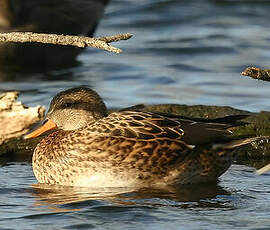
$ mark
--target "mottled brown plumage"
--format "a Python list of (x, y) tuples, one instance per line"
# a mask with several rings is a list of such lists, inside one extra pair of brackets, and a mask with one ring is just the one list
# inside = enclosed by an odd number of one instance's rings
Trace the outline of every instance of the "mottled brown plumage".
[[(125, 110), (107, 115), (107, 110), (101, 98), (93, 91), (87, 88), (73, 88), (60, 93), (52, 100), (47, 116), (48, 120), (53, 121), (59, 129), (43, 139), (36, 147), (33, 157), (33, 169), (38, 182), (43, 183), (78, 186), (107, 187), (119, 187), (124, 186), (141, 187), (173, 185), (202, 182), (214, 181), (230, 167), (232, 158), (231, 153), (232, 149), (238, 146), (249, 143), (256, 139), (233, 140), (229, 139), (227, 129), (231, 124), (208, 123), (204, 120), (196, 121), (176, 116), (168, 116), (149, 112)], [(37, 136), (30, 134), (26, 138)], [(36, 131), (38, 135), (44, 131)]]

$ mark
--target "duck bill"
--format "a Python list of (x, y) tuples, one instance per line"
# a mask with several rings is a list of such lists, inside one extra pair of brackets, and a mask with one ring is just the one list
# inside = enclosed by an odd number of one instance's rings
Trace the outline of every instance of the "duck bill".
[(28, 139), (32, 138), (37, 137), (46, 132), (47, 131), (57, 128), (57, 126), (52, 120), (48, 119), (43, 123), (43, 125), (39, 127), (32, 132), (24, 136), (24, 139)]

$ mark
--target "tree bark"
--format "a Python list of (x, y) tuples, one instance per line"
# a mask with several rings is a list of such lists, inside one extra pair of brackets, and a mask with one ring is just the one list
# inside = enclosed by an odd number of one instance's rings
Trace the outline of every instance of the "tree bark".
[(80, 48), (91, 47), (97, 48), (116, 53), (120, 53), (123, 51), (120, 49), (112, 46), (107, 43), (116, 42), (123, 40), (127, 40), (132, 37), (132, 34), (127, 33), (125, 34), (119, 34), (117, 35), (97, 38), (93, 38), (80, 36), (65, 35), (49, 34), (40, 33), (24, 32), (11, 32), (9, 33), (0, 33), (0, 42), (18, 42), (22, 43), (31, 42), (35, 42), (49, 44), (60, 45), (80, 47)]

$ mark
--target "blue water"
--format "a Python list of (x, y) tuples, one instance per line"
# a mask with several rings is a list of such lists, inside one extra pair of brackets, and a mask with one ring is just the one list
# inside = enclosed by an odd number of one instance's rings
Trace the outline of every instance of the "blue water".
[[(124, 51), (120, 54), (113, 54), (100, 50), (88, 48), (78, 58), (80, 65), (60, 70), (43, 73), (14, 73), (1, 76), (0, 90), (21, 90), (20, 100), (29, 105), (48, 105), (51, 97), (63, 89), (86, 84), (98, 91), (109, 107), (124, 107), (139, 103), (151, 104), (164, 103), (224, 105), (251, 111), (270, 110), (270, 84), (243, 77), (240, 74), (246, 66), (270, 67), (270, 37), (269, 22), (270, 2), (257, 0), (150, 0), (146, 1), (112, 0), (98, 29), (96, 36), (111, 35), (128, 32), (135, 34), (132, 39), (113, 44)], [(125, 188), (100, 191), (91, 191), (83, 189), (45, 187), (41, 189), (36, 183), (30, 162), (6, 160), (0, 166), (0, 229), (216, 229), (270, 229), (270, 174), (255, 176), (253, 166), (235, 164), (220, 179), (217, 185), (197, 185), (176, 190), (156, 191), (151, 190), (131, 191)]]
[(1, 217), (0, 222), (1, 229), (129, 229), (255, 229), (270, 229), (269, 207), (270, 195), (269, 189), (270, 185), (269, 178), (270, 174), (263, 176), (256, 176), (252, 168), (247, 166), (233, 165), (230, 170), (221, 177), (219, 185), (199, 185), (173, 190), (167, 190), (161, 191), (153, 190), (131, 191), (126, 188), (116, 189), (90, 190), (86, 189), (46, 186), (42, 187), (38, 186), (31, 172), (31, 165), (23, 163), (11, 163), (0, 168), (0, 194)]

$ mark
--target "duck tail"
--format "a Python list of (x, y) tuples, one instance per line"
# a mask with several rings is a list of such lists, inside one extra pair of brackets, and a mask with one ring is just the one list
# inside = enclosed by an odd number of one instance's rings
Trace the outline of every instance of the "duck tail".
[(240, 115), (231, 115), (219, 118), (212, 119), (211, 122), (216, 123), (226, 124), (227, 126), (227, 128), (241, 126), (248, 124), (250, 123), (241, 120), (245, 119), (251, 115), (252, 114), (242, 114)]
[(215, 149), (221, 148), (224, 149), (232, 149), (241, 146), (249, 144), (254, 142), (263, 141), (267, 141), (267, 143), (270, 139), (270, 136), (259, 136), (261, 137), (256, 137), (248, 138), (237, 140), (233, 140), (229, 142), (220, 144), (214, 144), (212, 148)]

